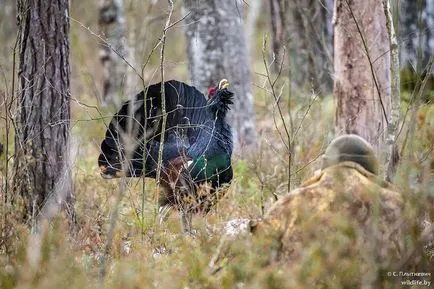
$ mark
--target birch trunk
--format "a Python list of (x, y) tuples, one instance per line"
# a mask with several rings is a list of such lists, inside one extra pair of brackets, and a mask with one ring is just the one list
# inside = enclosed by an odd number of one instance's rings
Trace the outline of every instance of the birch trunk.
[(247, 47), (243, 27), (243, 2), (231, 0), (212, 0), (206, 1), (184, 0), (185, 13), (190, 13), (185, 26), (185, 31), (187, 42), (187, 52), (189, 60), (189, 70), (192, 83), (201, 91), (205, 93), (222, 78), (228, 79), (230, 83), (230, 88), (236, 95), (235, 103), (229, 116), (234, 132), (234, 140), (237, 148), (254, 146), (256, 139), (255, 123), (253, 103), (251, 74), (249, 65)]
[(246, 30), (246, 41), (248, 48), (248, 49), (253, 46), (255, 45), (255, 41), (256, 35), (255, 36), (256, 28), (256, 24), (261, 11), (261, 9), (263, 5), (262, 0), (252, 0), (250, 6), (246, 19), (245, 32)]
[(103, 66), (103, 103), (113, 105), (117, 108), (119, 107), (126, 92), (127, 79), (127, 65), (124, 59), (128, 58), (128, 46), (126, 34), (126, 30), (123, 5), (123, 0), (100, 0), (99, 23), (101, 32), (106, 39), (106, 43), (101, 43), (100, 56), (100, 60)]
[(387, 181), (391, 181), (395, 174), (399, 158), (398, 148), (396, 144), (397, 131), (400, 117), (400, 72), (399, 51), (399, 47), (395, 31), (391, 7), (390, 0), (383, 0), (382, 3), (386, 20), (386, 26), (389, 38), (391, 65), (390, 64), (391, 84), (391, 108), (388, 127), (387, 128), (385, 156), (385, 178)]

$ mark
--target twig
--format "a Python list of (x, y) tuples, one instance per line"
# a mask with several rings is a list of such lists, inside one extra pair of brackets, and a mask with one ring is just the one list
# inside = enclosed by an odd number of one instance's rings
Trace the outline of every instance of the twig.
[[(288, 151), (288, 192), (290, 191), (291, 185), (291, 177), (292, 153), (292, 146), (291, 135), (287, 127), (281, 108), (279, 104), (280, 96), (276, 96), (275, 87), (276, 83), (281, 74), (283, 65), (284, 55), (280, 64), (280, 68), (276, 78), (273, 82), (271, 79), (269, 69), (267, 64), (265, 52), (266, 52), (266, 39), (264, 36), (262, 52), (264, 66), (266, 70), (266, 77), (271, 89), (271, 93), (273, 97), (275, 102), (273, 108), (273, 118), (276, 129), (278, 132), (283, 144), (285, 145)], [(275, 117), (274, 108), (277, 106), (280, 117), (283, 124), (287, 139), (286, 143), (281, 133), (276, 124)], [(292, 119), (289, 108), (289, 114), (291, 125), (291, 131), (292, 129)], [(283, 53), (285, 54), (285, 49)]]
[(105, 39), (100, 35), (99, 35), (94, 32), (88, 27), (87, 27), (79, 21), (70, 16), (68, 16), (69, 19), (78, 24), (84, 29), (86, 30), (92, 35), (98, 39), (112, 51), (126, 63), (136, 74), (142, 81), (143, 79), (142, 75), (140, 75), (132, 64), (130, 64), (128, 60), (118, 51)]
[[(405, 125), (408, 114), (412, 108), (416, 98), (419, 92), (419, 90), (414, 89), (410, 98), (409, 103), (406, 110), (404, 114), (402, 123), (399, 129), (397, 135), (397, 139), (401, 134)], [(422, 83), (423, 82), (428, 80), (428, 78), (420, 79), (422, 78), (418, 77), (415, 87), (419, 89), (421, 87)], [(402, 155), (403, 150), (401, 148), (400, 155)], [(430, 62), (428, 62), (428, 67), (430, 64)]]
[[(107, 238), (104, 249), (101, 259), (100, 272), (100, 282), (103, 284), (106, 273), (106, 259), (110, 252), (112, 246), (113, 240), (114, 232), (116, 225), (118, 214), (119, 205), (122, 198), (123, 193), (127, 186), (127, 180), (126, 176), (123, 176), (116, 195), (115, 207), (111, 213), (110, 218), (109, 230), (107, 234)], [(74, 98), (70, 98), (74, 101), (79, 105), (95, 109), (98, 113), (100, 117), (99, 120), (104, 120), (105, 118), (100, 110), (98, 106), (90, 105), (84, 103)], [(124, 171), (127, 169), (123, 166), (131, 159), (132, 152), (125, 152), (125, 159), (122, 163), (122, 170)], [(118, 141), (112, 134), (111, 136), (115, 142), (117, 147), (122, 147)], [(103, 121), (103, 123), (107, 131), (111, 132), (108, 125)], [(119, 159), (122, 159), (123, 157), (119, 151)]]
[[(109, 255), (112, 246), (113, 240), (114, 232), (116, 225), (118, 214), (119, 205), (122, 198), (123, 193), (127, 186), (127, 180), (126, 176), (123, 176), (117, 192), (116, 197), (115, 206), (110, 216), (109, 230), (107, 234), (107, 238), (101, 260), (100, 271), (100, 282), (103, 284), (106, 273), (106, 263), (107, 255)], [(77, 99), (71, 97), (71, 100), (75, 101), (79, 106), (83, 106), (95, 109), (98, 113), (100, 117), (99, 120), (104, 120), (105, 118), (100, 110), (98, 106), (85, 104)], [(126, 169), (124, 166), (126, 162), (128, 164), (131, 158), (132, 152), (128, 150), (125, 154), (124, 162), (122, 162), (122, 170), (125, 171)], [(117, 147), (122, 147), (113, 134), (111, 136), (115, 142)], [(103, 121), (103, 123), (107, 131), (112, 132), (109, 130), (109, 126)], [(119, 151), (119, 159), (122, 159), (123, 157)]]
[(11, 112), (14, 96), (15, 91), (16, 71), (16, 51), (18, 46), (19, 40), (19, 34), (17, 34), (15, 43), (13, 49), (13, 55), (12, 76), (11, 93), (10, 91), (11, 97), (9, 103), (5, 100), (4, 107), (5, 105), (6, 121), (6, 132), (5, 155), (5, 181), (6, 179), (5, 186), (5, 206), (8, 201), (8, 191), (9, 183), (8, 179), (9, 167), (9, 160), (8, 156), (9, 146), (9, 141), (10, 125), (9, 120), (13, 120)]
[(434, 226), (433, 224), (429, 224), (422, 232), (420, 236), (416, 241), (416, 242), (413, 246), (412, 250), (403, 258), (402, 258), (401, 262), (397, 264), (395, 271), (402, 271), (406, 268), (405, 267), (412, 259), (415, 256), (416, 252), (420, 251), (422, 247), (428, 243), (433, 240), (434, 230)]
[(414, 128), (416, 121), (416, 111), (424, 90), (425, 90), (425, 87), (430, 75), (430, 71), (432, 71), (434, 64), (434, 56), (431, 56), (426, 69), (427, 72), (421, 83), (418, 91), (416, 96), (414, 100), (415, 104), (410, 106), (409, 109), (407, 109), (402, 126), (400, 131), (400, 133), (404, 125), (407, 114), (411, 106), (413, 110), (410, 123), (410, 127), (408, 129), (404, 140), (401, 149), (401, 156), (404, 152), (410, 135), (414, 129)]
[(220, 254), (221, 255), (225, 244), (227, 240), (227, 236), (224, 234), (221, 238), (219, 243), (214, 254), (212, 256), (208, 264), (208, 267), (210, 271), (210, 274), (213, 275), (220, 271), (223, 267), (223, 265), (217, 266), (217, 262), (220, 258)]
[(108, 231), (106, 243), (104, 249), (101, 259), (100, 274), (100, 281), (103, 282), (106, 274), (106, 260), (108, 255), (109, 255), (112, 245), (113, 241), (114, 231), (116, 225), (118, 214), (119, 204), (122, 198), (123, 193), (126, 187), (126, 183), (127, 183), (126, 177), (123, 177), (117, 193), (116, 196), (115, 206), (111, 213), (110, 218), (109, 231)]
[(312, 91), (314, 96), (313, 100), (309, 103), (308, 107), (305, 112), (296, 130), (292, 136), (292, 140), (291, 145), (292, 146), (295, 139), (303, 124), (306, 117), (310, 110), (312, 106), (316, 100), (318, 96), (314, 91)]
[[(286, 125), (282, 111), (279, 104), (279, 97), (277, 96), (274, 87), (275, 83), (276, 82), (271, 80), (270, 73), (269, 71), (265, 53), (266, 45), (266, 39), (264, 38), (263, 42), (263, 46), (262, 53), (264, 66), (266, 70), (266, 74), (267, 80), (271, 88), (271, 93), (274, 99), (275, 103), (275, 105), (278, 109), (279, 115), (282, 121), (286, 135), (287, 135), (288, 139), (290, 139), (290, 135)], [(289, 143), (286, 143), (283, 137), (283, 136), (277, 126), (276, 122), (275, 121), (275, 125), (278, 132), (281, 138), (282, 142), (286, 147), (289, 153), (291, 152), (289, 145)]]
[(164, 70), (165, 51), (166, 35), (167, 32), (170, 27), (170, 23), (173, 12), (173, 7), (174, 5), (172, 0), (168, 0), (169, 6), (169, 12), (165, 26), (163, 32), (161, 40), (160, 61), (160, 66), (161, 88), (161, 102), (162, 116), (161, 132), (159, 148), (157, 167), (156, 176), (156, 187), (154, 196), (155, 204), (156, 202), (154, 218), (155, 217), (154, 225), (156, 226), (158, 223), (158, 207), (159, 193), (162, 163), (163, 159), (163, 153), (165, 137), (166, 124), (167, 120), (165, 95)]

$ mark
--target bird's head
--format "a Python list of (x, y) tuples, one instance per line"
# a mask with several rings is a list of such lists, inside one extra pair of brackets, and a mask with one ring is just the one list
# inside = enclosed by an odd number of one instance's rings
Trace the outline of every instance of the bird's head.
[(218, 90), (220, 90), (225, 89), (229, 87), (229, 81), (226, 79), (222, 79), (217, 86), (214, 87), (214, 86), (209, 89), (208, 92), (208, 98), (211, 99), (215, 94)]
[(234, 94), (228, 90), (229, 85), (229, 81), (227, 79), (223, 79), (219, 82), (218, 86), (209, 90), (208, 108), (211, 113), (218, 113), (219, 116), (225, 117), (226, 114), (230, 107), (233, 103), (233, 98)]

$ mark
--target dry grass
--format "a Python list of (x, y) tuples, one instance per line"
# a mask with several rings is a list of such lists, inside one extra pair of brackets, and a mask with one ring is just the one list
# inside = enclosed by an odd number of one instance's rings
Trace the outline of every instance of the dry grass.
[[(77, 146), (74, 168), (74, 189), (78, 222), (76, 228), (71, 228), (63, 217), (59, 216), (50, 226), (48, 233), (44, 236), (40, 260), (36, 267), (30, 264), (26, 255), (30, 233), (28, 228), (20, 223), (16, 208), (2, 208), (2, 235), (0, 241), (0, 288), (56, 288), (65, 284), (70, 288), (94, 288), (103, 285), (107, 288), (306, 288), (314, 280), (322, 280), (323, 288), (348, 288), (357, 283), (359, 260), (344, 257), (349, 240), (346, 236), (348, 229), (345, 220), (339, 220), (336, 230), (344, 232), (327, 241), (327, 246), (314, 234), (315, 226), (302, 228), (310, 241), (302, 253), (305, 257), (299, 266), (288, 266), (278, 261), (273, 261), (274, 245), (269, 240), (247, 236), (234, 240), (227, 240), (219, 230), (210, 231), (210, 227), (221, 228), (226, 221), (236, 218), (259, 218), (274, 202), (274, 196), (281, 197), (286, 191), (285, 155), (279, 154), (282, 150), (278, 137), (273, 135), (273, 122), (261, 120), (258, 126), (263, 135), (259, 157), (248, 160), (234, 159), (235, 179), (225, 196), (205, 218), (197, 216), (194, 220), (197, 237), (182, 235), (177, 212), (172, 212), (167, 221), (156, 227), (153, 222), (153, 181), (147, 181), (144, 212), (145, 220), (141, 219), (142, 179), (131, 179), (119, 206), (119, 219), (115, 230), (113, 245), (107, 260), (107, 275), (103, 281), (98, 277), (109, 225), (109, 216), (115, 205), (115, 197), (119, 184), (118, 180), (105, 181), (98, 175), (96, 160), (99, 151), (98, 146), (104, 131), (102, 121), (78, 122), (73, 129), (73, 139)], [(430, 160), (426, 158), (427, 150), (432, 147), (428, 139), (430, 135), (426, 127), (431, 120), (427, 119), (420, 124), (416, 133), (419, 138), (412, 146), (416, 150), (402, 163), (411, 162), (410, 170), (404, 173), (410, 176), (411, 185), (405, 196), (407, 205), (406, 210), (409, 230), (406, 237), (408, 253), (417, 245), (421, 251), (424, 247), (416, 241), (421, 234), (420, 223), (423, 218), (434, 217), (431, 170), (426, 167)], [(329, 139), (330, 115), (315, 115), (320, 109), (330, 105), (330, 100), (326, 98), (314, 105), (297, 143), (294, 167), (298, 170), (320, 153)], [(425, 259), (411, 258), (406, 266), (417, 272), (433, 268), (427, 254)], [(314, 162), (293, 176), (298, 184), (311, 175), (319, 165)], [(85, 120), (89, 113), (86, 109), (75, 107), (73, 117)], [(313, 125), (322, 119), (329, 119), (320, 125)], [(393, 288), (394, 284), (387, 283), (383, 286)]]

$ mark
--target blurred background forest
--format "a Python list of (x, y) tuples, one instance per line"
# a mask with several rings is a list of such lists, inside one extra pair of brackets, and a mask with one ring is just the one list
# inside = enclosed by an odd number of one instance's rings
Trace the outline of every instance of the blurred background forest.
[[(113, 288), (309, 288), (306, 282), (323, 279), (323, 288), (355, 288), (356, 282), (335, 266), (345, 253), (329, 248), (328, 255), (314, 256), (316, 264), (292, 271), (269, 263), (262, 253), (263, 240), (241, 240), (229, 250), (223, 233), (217, 229), (210, 234), (209, 227), (221, 228), (231, 219), (253, 219), (261, 217), (276, 200), (308, 179), (321, 167), (321, 155), (335, 135), (336, 102), (333, 98), (336, 60), (335, 37), (336, 6), (333, 0), (276, 0), (174, 1), (170, 26), (166, 31), (169, 10), (167, 1), (129, 0), (69, 1), (70, 96), (71, 102), (70, 129), (70, 167), (77, 226), (70, 227), (66, 216), (60, 215), (48, 226), (48, 233), (34, 239), (31, 233), (32, 217), (23, 222), (20, 208), (8, 205), (4, 188), (12, 189), (15, 136), (14, 127), (7, 119), (16, 117), (15, 104), (19, 67), (17, 4), (14, 0), (0, 0), (0, 142), (4, 146), (0, 159), (0, 185), (2, 189), (0, 252), (0, 288), (95, 288), (101, 286)], [(124, 188), (122, 180), (105, 180), (101, 178), (97, 162), (101, 142), (111, 118), (123, 102), (131, 98), (146, 86), (161, 81), (161, 42), (163, 31), (167, 32), (164, 55), (165, 80), (175, 79), (195, 86), (204, 94), (222, 78), (227, 78), (236, 95), (230, 121), (235, 129), (236, 149), (233, 156), (234, 180), (226, 195), (205, 218), (195, 216), (194, 223), (199, 233), (195, 238), (178, 234), (181, 225), (174, 211), (163, 224), (155, 226), (153, 191), (154, 182), (146, 180), (148, 191), (143, 190), (143, 179), (129, 179)], [(434, 0), (403, 0), (391, 1), (391, 10), (399, 48), (399, 133), (394, 140), (399, 146), (400, 161), (392, 179), (407, 195), (406, 216), (414, 221), (408, 236), (410, 250), (434, 250), (418, 243), (420, 221), (433, 220), (434, 114), (434, 71), (432, 67), (434, 51)], [(352, 277), (359, 268), (355, 265), (346, 263)], [(432, 258), (424, 262), (423, 268), (433, 268)], [(212, 13), (220, 10), (221, 18), (213, 18)], [(102, 266), (107, 267), (105, 278), (101, 278)], [(316, 240), (311, 246), (321, 246), (321, 240)], [(117, 225), (113, 225), (113, 214), (117, 214)]]

